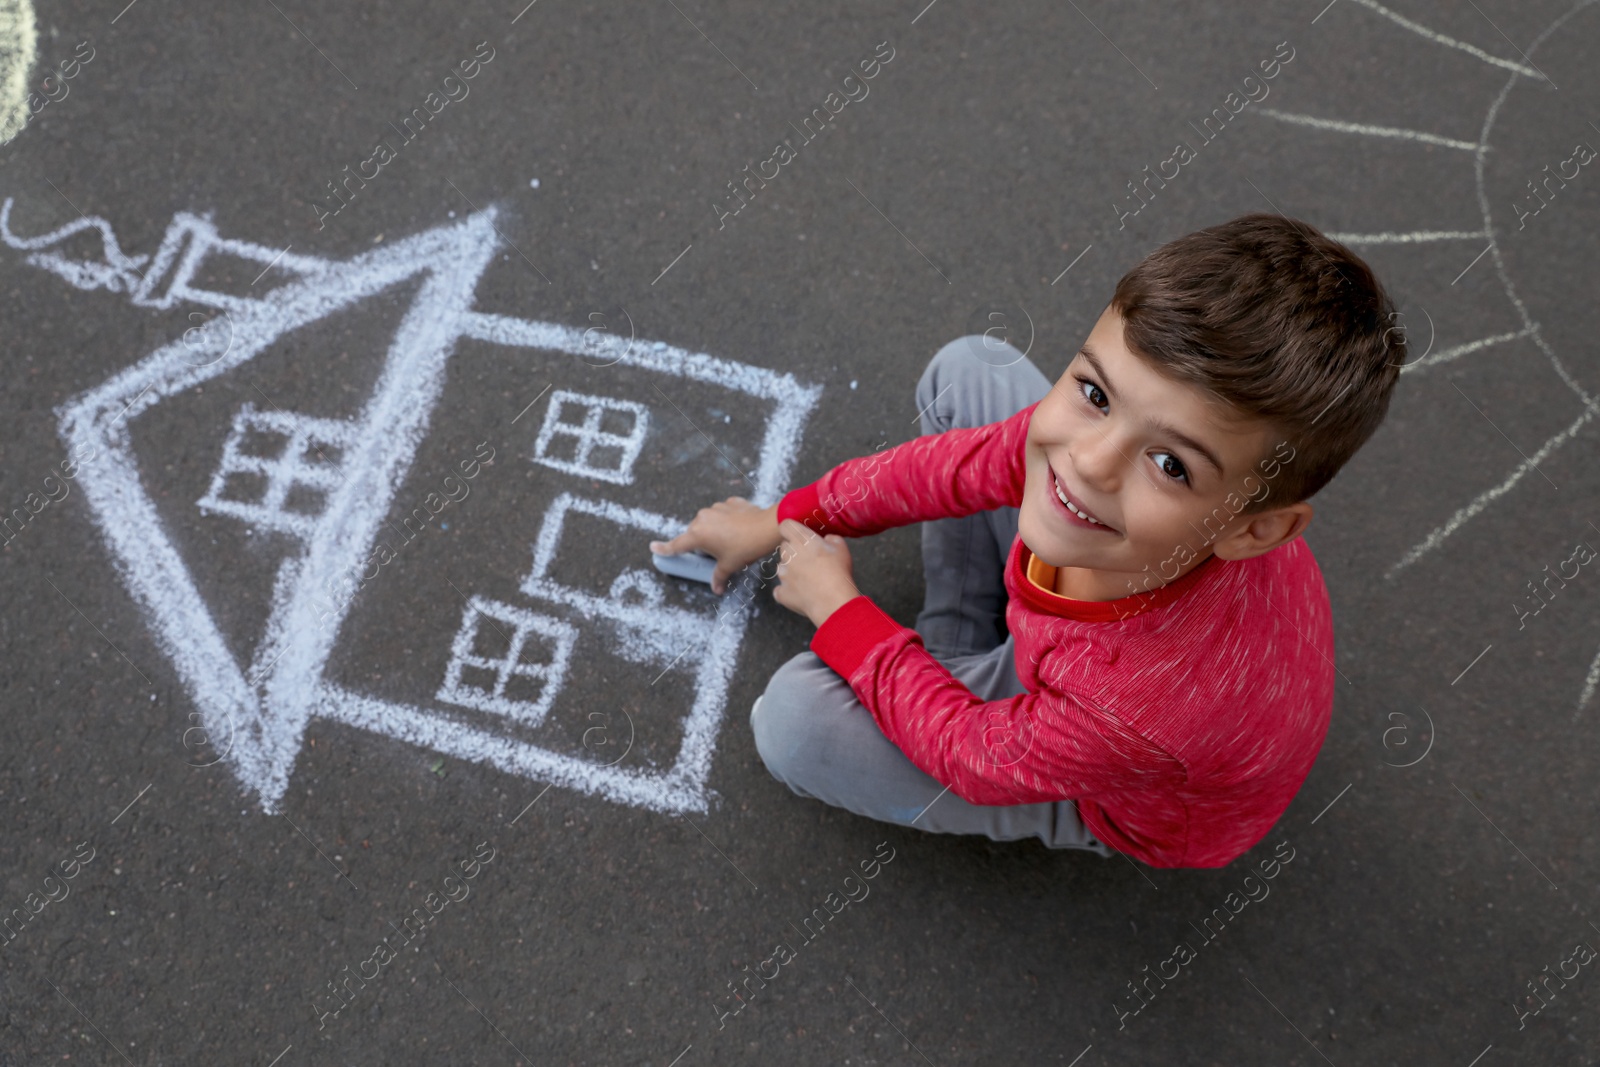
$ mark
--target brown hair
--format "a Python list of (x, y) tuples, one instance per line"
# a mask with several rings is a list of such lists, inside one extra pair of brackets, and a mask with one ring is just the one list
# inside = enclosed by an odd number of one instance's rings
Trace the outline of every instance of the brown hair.
[(1265, 421), (1295, 449), (1264, 498), (1244, 509), (1248, 514), (1304, 500), (1322, 488), (1371, 435), (1383, 419), (1405, 355), (1405, 340), (1393, 304), (1369, 267), (1349, 249), (1305, 223), (1275, 215), (1252, 214), (1175, 239), (1150, 253), (1118, 282), (1111, 304), (1122, 317), (1126, 345), (1170, 377), (1198, 386), (1226, 401), (1242, 416)]

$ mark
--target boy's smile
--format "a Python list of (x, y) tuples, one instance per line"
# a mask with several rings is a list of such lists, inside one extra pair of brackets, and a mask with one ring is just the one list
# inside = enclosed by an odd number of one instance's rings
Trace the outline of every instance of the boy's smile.
[[(1253, 544), (1236, 545), (1228, 538), (1266, 515), (1243, 515), (1238, 502), (1250, 495), (1259, 500), (1270, 489), (1254, 466), (1271, 451), (1272, 429), (1261, 420), (1245, 420), (1200, 388), (1165, 376), (1125, 345), (1121, 315), (1109, 306), (1101, 315), (1083, 347), (1032, 416), (1026, 442), (1026, 478), (1018, 532), (1033, 554), (1058, 569), (1056, 591), (1076, 599), (1111, 600), (1165, 584), (1191, 569), (1214, 551), (1231, 559), (1257, 554)], [(1231, 494), (1235, 507), (1223, 506)]]
[(1048, 472), (1049, 487), (1055, 498), (1062, 506), (1062, 517), (1072, 524), (1103, 532), (1116, 532), (1105, 521), (1100, 519), (1087, 509), (1080, 501), (1065, 490), (1061, 480), (1052, 467)]

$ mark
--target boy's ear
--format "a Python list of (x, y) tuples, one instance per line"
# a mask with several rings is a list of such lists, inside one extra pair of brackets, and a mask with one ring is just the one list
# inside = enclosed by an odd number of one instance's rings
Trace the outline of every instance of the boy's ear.
[(1242, 560), (1258, 556), (1292, 540), (1303, 532), (1312, 520), (1313, 508), (1309, 503), (1302, 501), (1240, 518), (1240, 526), (1214, 542), (1213, 553), (1224, 560)]

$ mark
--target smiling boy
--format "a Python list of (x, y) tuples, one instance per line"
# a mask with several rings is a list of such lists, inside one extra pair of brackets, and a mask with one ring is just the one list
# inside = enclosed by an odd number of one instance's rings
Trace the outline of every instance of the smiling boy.
[[(775, 600), (818, 625), (810, 647), (776, 672), (751, 714), (758, 751), (771, 772), (796, 792), (877, 819), (937, 832), (979, 833), (1000, 841), (1036, 836), (1050, 846), (1121, 852), (1158, 867), (1221, 867), (1254, 845), (1280, 817), (1309, 772), (1328, 728), (1334, 675), (1331, 615), (1321, 572), (1301, 536), (1313, 515), (1308, 502), (1381, 423), (1405, 352), (1388, 296), (1360, 258), (1301, 222), (1252, 214), (1161, 246), (1120, 280), (1112, 300), (1054, 387), (1020, 352), (985, 335), (950, 343), (933, 358), (916, 391), (924, 435), (874, 456), (848, 461), (765, 509), (737, 497), (701, 510), (685, 532), (653, 551), (705, 550), (719, 560), (712, 587), (721, 594), (733, 572), (781, 547)], [(854, 585), (845, 538), (921, 521), (927, 601), (914, 630), (898, 625)]]

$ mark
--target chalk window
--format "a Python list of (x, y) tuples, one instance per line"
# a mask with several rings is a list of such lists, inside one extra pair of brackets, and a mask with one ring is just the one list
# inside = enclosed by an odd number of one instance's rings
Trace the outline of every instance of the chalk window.
[(534, 446), (533, 460), (546, 466), (572, 474), (619, 484), (632, 484), (634, 465), (648, 429), (648, 409), (643, 405), (630, 401), (557, 390), (552, 393), (541, 430)]
[(225, 514), (258, 526), (309, 538), (334, 491), (344, 480), (343, 461), (354, 444), (355, 424), (278, 411), (259, 411), (247, 403), (236, 415), (208, 491), (197, 503), (202, 510)]
[(504, 715), (531, 726), (541, 723), (563, 684), (569, 659), (579, 631), (564, 621), (476, 595), (469, 600), (452, 647), (452, 655), (436, 699), (468, 708)]

